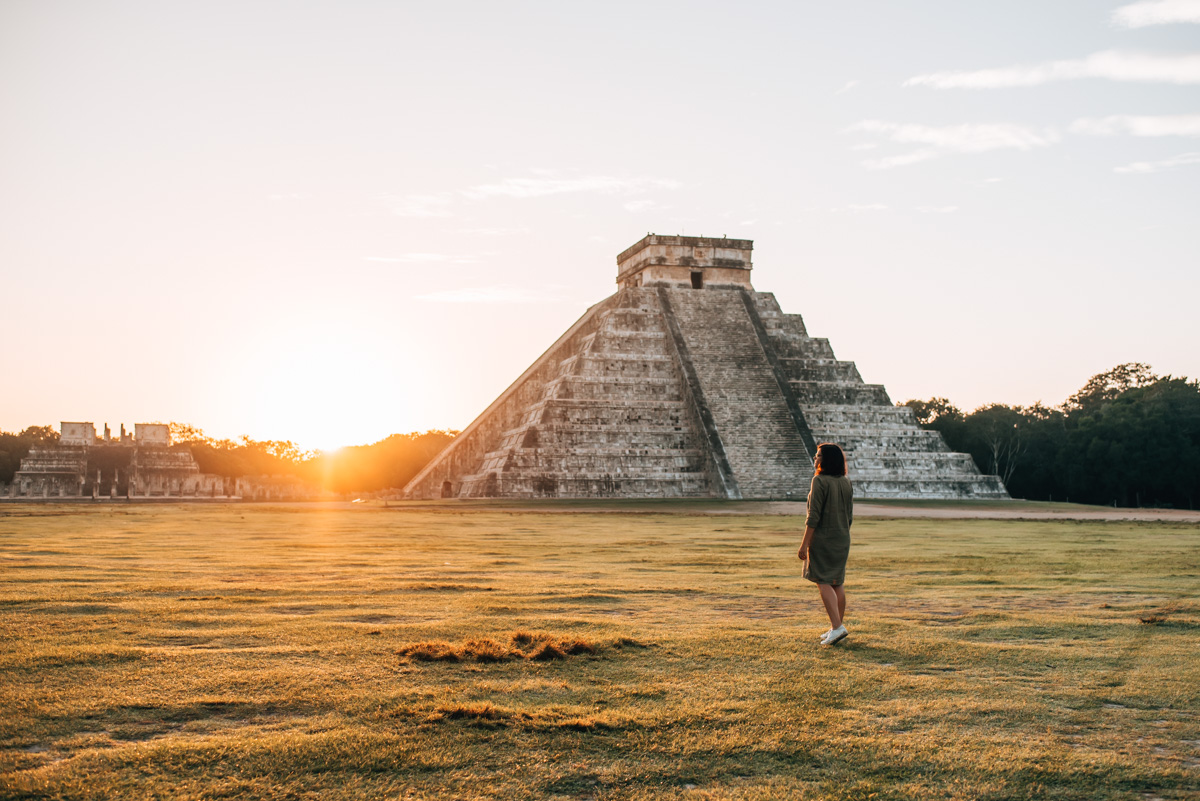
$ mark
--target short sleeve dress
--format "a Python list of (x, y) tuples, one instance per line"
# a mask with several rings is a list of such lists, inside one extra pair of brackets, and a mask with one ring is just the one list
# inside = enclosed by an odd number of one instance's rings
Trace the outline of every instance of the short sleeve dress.
[(841, 585), (844, 581), (846, 564), (850, 545), (850, 528), (853, 517), (853, 492), (850, 480), (844, 476), (836, 477), (817, 473), (813, 478), (807, 501), (807, 511), (806, 526), (815, 529), (809, 549), (809, 560), (805, 563), (804, 578), (819, 584)]

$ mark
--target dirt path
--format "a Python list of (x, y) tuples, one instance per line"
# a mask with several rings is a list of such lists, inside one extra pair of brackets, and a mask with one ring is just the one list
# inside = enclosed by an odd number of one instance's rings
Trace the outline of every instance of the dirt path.
[[(854, 503), (857, 517), (957, 519), (1130, 521), (1186, 523), (1200, 524), (1200, 511), (1171, 509), (1134, 509), (1074, 504), (1019, 501), (988, 501), (982, 502), (865, 500)], [(694, 501), (676, 500), (652, 501), (504, 501), (392, 502), (391, 508), (450, 512), (491, 511), (555, 514), (670, 514), (700, 516), (780, 515), (803, 517), (806, 513), (806, 503), (797, 501), (723, 501), (698, 499)]]
[[(324, 509), (409, 511), (459, 514), (481, 512), (548, 514), (588, 514), (722, 516), (771, 515), (805, 517), (806, 503), (798, 501), (723, 501), (710, 499), (630, 500), (555, 500), (540, 501), (494, 500), (442, 501), (292, 502), (239, 503), (225, 501), (228, 506)], [(1200, 524), (1200, 510), (1118, 508), (1075, 504), (1020, 501), (986, 501), (982, 502), (861, 500), (855, 503), (855, 515), (861, 518), (895, 518), (1033, 520), (1137, 521)], [(0, 517), (44, 516), (58, 514), (83, 514), (115, 506), (136, 506), (140, 504), (76, 503), (48, 499), (40, 502), (10, 503), (0, 505)]]
[[(1015, 502), (981, 506), (954, 503), (923, 502), (910, 505), (903, 502), (891, 503), (884, 501), (859, 501), (855, 503), (855, 517), (960, 519), (1037, 520), (1094, 520), (1193, 523), (1200, 524), (1200, 511), (1169, 509), (1139, 509), (1090, 506), (1072, 504)], [(802, 502), (744, 502), (732, 505), (729, 509), (709, 508), (692, 512), (712, 515), (729, 514), (806, 515), (806, 504)]]
[(1046, 505), (1050, 508), (1040, 509), (1027, 504), (1020, 504), (1015, 508), (927, 508), (895, 506), (880, 502), (866, 502), (856, 505), (856, 515), (875, 517), (920, 517), (944, 519), (958, 518), (969, 519), (1016, 519), (1146, 521), (1192, 523), (1200, 524), (1200, 511), (1169, 509), (1138, 509), (1099, 507), (1078, 505), (1066, 508), (1053, 508), (1059, 505)]

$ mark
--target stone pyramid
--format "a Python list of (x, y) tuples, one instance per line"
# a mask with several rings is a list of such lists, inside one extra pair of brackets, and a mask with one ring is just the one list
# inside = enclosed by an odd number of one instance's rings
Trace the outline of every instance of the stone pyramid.
[(827, 339), (809, 337), (800, 315), (784, 314), (772, 294), (755, 291), (750, 283), (752, 240), (649, 235), (618, 256), (618, 292), (592, 307), (405, 487), (408, 498), (642, 498), (689, 497), (802, 499), (807, 495), (816, 443), (828, 440), (842, 445), (858, 498), (1008, 498), (998, 477), (981, 475), (969, 455), (951, 452), (937, 432), (920, 429), (909, 408), (893, 406), (883, 386), (864, 383), (854, 363), (836, 359)]

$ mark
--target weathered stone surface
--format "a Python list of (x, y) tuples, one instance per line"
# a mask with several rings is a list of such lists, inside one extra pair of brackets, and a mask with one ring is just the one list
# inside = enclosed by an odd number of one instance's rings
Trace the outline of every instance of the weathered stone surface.
[(662, 236), (651, 234), (618, 255), (618, 287), (622, 289), (646, 286), (684, 286), (692, 288), (733, 287), (751, 289), (750, 280), (752, 241), (680, 236)]
[(816, 442), (835, 441), (845, 449), (858, 496), (919, 498), (1008, 497), (997, 477), (980, 475), (969, 455), (951, 453), (937, 432), (920, 430), (908, 408), (894, 406), (883, 387), (864, 383), (854, 363), (837, 360), (827, 340), (809, 336), (800, 316), (784, 314), (772, 294), (755, 292), (749, 284), (751, 241), (650, 235), (617, 257), (619, 292), (593, 307), (405, 488), (407, 497), (669, 497), (800, 498), (807, 493)]

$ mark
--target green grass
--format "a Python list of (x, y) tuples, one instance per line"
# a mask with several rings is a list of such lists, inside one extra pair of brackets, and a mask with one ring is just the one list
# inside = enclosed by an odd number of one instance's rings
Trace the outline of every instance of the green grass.
[(865, 519), (856, 522), (848, 579), (850, 639), (827, 650), (816, 639), (827, 626), (814, 587), (799, 578), (795, 517), (697, 514), (710, 507), (678, 504), (578, 515), (550, 505), (534, 513), (486, 506), (329, 509), (255, 506), (4, 506), (0, 517), (0, 798), (531, 798), (1160, 799), (1200, 798), (1200, 527), (1174, 523)]

